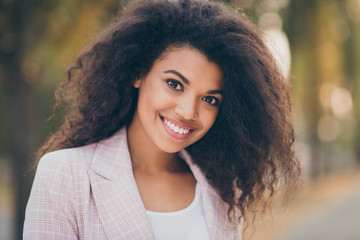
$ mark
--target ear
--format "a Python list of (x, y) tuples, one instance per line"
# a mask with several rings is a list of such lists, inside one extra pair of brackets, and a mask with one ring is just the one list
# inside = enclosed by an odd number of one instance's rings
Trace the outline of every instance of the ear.
[(133, 84), (133, 85), (135, 88), (139, 88), (141, 84), (141, 79), (140, 78), (136, 79), (136, 80)]

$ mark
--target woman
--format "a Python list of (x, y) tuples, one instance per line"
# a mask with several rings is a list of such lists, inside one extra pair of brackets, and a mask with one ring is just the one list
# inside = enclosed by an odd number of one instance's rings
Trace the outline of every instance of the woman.
[(64, 124), (43, 146), (38, 153), (40, 160), (27, 208), (24, 232), (24, 239), (241, 239), (241, 223), (246, 216), (245, 211), (255, 206), (262, 210), (268, 201), (262, 202), (263, 196), (272, 196), (280, 184), (291, 189), (299, 174), (299, 166), (293, 151), (294, 140), (288, 88), (269, 51), (263, 43), (262, 34), (248, 19), (216, 3), (188, 0), (162, 1), (141, 1), (133, 5), (101, 35), (95, 44), (78, 58), (76, 65), (70, 68), (67, 81), (62, 84), (56, 94), (68, 103), (68, 112)]

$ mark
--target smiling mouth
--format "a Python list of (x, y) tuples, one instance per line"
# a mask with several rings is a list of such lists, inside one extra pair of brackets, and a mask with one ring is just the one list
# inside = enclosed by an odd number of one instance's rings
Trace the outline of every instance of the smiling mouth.
[(194, 131), (196, 129), (191, 128), (187, 128), (178, 126), (176, 124), (169, 120), (161, 116), (160, 117), (162, 121), (163, 119), (163, 121), (173, 132), (178, 134), (185, 135), (190, 133)]

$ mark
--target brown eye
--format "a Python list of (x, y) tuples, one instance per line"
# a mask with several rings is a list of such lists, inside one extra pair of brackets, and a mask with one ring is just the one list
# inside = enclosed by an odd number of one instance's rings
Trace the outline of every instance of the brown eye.
[(167, 81), (166, 79), (167, 84), (172, 88), (176, 90), (181, 91), (183, 90), (182, 84), (181, 83), (177, 81), (172, 79), (168, 79)]
[(219, 101), (217, 98), (209, 96), (205, 96), (207, 97), (204, 97), (201, 99), (208, 103), (215, 106), (218, 105)]

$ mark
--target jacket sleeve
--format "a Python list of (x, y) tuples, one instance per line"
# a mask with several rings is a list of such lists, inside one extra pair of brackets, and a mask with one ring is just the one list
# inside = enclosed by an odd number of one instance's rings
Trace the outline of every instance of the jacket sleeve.
[(75, 194), (73, 178), (74, 178), (71, 166), (67, 160), (62, 158), (56, 152), (47, 154), (40, 160), (26, 209), (23, 236), (23, 240), (56, 239), (78, 239), (78, 230), (76, 220), (76, 214), (74, 210), (74, 202)]

